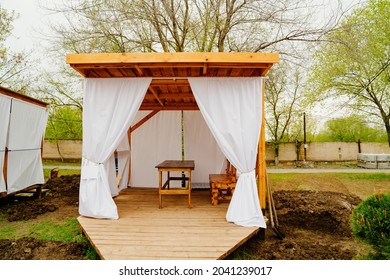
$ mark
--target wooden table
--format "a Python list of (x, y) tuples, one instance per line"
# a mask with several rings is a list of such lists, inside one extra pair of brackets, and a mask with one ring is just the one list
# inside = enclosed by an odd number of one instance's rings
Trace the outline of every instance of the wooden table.
[[(195, 166), (194, 160), (167, 160), (154, 167), (158, 168), (159, 178), (159, 208), (162, 208), (162, 195), (188, 195), (188, 208), (191, 208), (191, 171), (194, 170)], [(183, 188), (170, 188), (170, 181), (174, 180), (182, 181)], [(182, 172), (183, 175), (179, 177), (174, 177), (170, 176), (170, 172)], [(162, 173), (167, 171), (167, 181), (162, 185)], [(185, 176), (185, 172), (187, 172), (189, 176)], [(189, 182), (186, 187), (186, 181)]]

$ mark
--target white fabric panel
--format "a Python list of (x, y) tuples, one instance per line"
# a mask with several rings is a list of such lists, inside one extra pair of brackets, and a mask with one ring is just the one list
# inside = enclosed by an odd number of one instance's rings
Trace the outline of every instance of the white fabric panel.
[[(136, 187), (147, 187), (158, 188), (158, 173), (155, 166), (165, 160), (181, 160), (181, 112), (169, 111), (161, 111), (141, 126), (134, 131), (131, 136), (131, 181), (130, 185)], [(172, 186), (175, 186), (175, 184), (180, 182), (173, 182)]]
[(7, 179), (8, 187), (8, 194), (14, 193), (14, 192), (25, 189), (26, 187), (31, 186), (35, 184), (43, 184), (44, 182), (43, 169), (41, 155), (41, 150), (27, 150), (25, 151), (17, 151), (9, 152), (8, 157)]
[(185, 159), (190, 160), (195, 160), (196, 168), (191, 174), (193, 187), (209, 186), (209, 174), (212, 174), (224, 172), (226, 160), (224, 155), (218, 145), (210, 131), (202, 115), (199, 111), (184, 111), (184, 135)]
[(13, 98), (11, 108), (12, 106), (8, 136), (8, 160), (7, 175), (8, 193), (12, 193), (18, 191), (35, 184), (43, 184), (44, 180), (43, 169), (41, 157), (41, 144), (46, 126), (48, 114), (46, 108), (30, 104)]
[(189, 82), (200, 110), (221, 149), (230, 162), (236, 167), (239, 175), (234, 194), (231, 201), (226, 215), (227, 221), (244, 226), (251, 226), (266, 227), (265, 221), (260, 206), (256, 184), (255, 169), (262, 114), (262, 81), (260, 77), (254, 78), (189, 78)]
[(128, 187), (129, 164), (130, 158), (130, 148), (128, 140), (128, 136), (127, 133), (120, 143), (117, 149), (118, 157), (118, 176), (119, 180), (118, 189), (120, 191)]
[(6, 192), (6, 187), (3, 174), (4, 163), (5, 149), (7, 140), (9, 124), (9, 123), (11, 100), (10, 98), (6, 96), (0, 95), (0, 192)]
[(112, 166), (114, 152), (125, 135), (137, 112), (144, 97), (151, 80), (150, 78), (89, 78), (84, 80), (83, 123), (83, 155), (79, 199), (79, 212), (81, 215), (98, 218), (104, 218), (117, 219), (118, 215), (117, 208), (113, 200), (111, 191), (116, 188), (115, 170)]

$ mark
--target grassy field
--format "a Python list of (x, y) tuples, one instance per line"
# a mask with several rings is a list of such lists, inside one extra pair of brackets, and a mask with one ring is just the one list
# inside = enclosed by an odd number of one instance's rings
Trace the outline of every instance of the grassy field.
[[(62, 176), (80, 174), (82, 170), (76, 168), (81, 166), (81, 163), (73, 162), (50, 161), (49, 161), (43, 161), (44, 170), (44, 177), (47, 181), (50, 177), (50, 172), (53, 167), (58, 167), (59, 171), (58, 176)], [(67, 168), (68, 166), (73, 167), (71, 170)], [(50, 166), (50, 168), (46, 167)]]
[(324, 173), (300, 174), (296, 173), (274, 174), (269, 174), (269, 181), (274, 191), (279, 190), (298, 190), (321, 191), (330, 191), (355, 194), (362, 199), (364, 199), (375, 193), (379, 193), (390, 192), (390, 174), (386, 173), (349, 173)]

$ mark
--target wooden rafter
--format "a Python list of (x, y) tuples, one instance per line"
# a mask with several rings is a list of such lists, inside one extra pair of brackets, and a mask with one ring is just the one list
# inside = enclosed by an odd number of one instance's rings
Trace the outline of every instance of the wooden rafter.
[(142, 70), (139, 65), (135, 64), (137, 65), (134, 65), (134, 67), (139, 75), (142, 76), (144, 76), (144, 74)]
[(161, 106), (164, 107), (164, 103), (163, 103), (154, 89), (153, 89), (150, 85), (149, 90), (153, 95)]
[(166, 111), (191, 110), (199, 110), (199, 108), (195, 101), (192, 103), (184, 103), (186, 104), (180, 103), (170, 103), (162, 107), (160, 105), (156, 104), (145, 103), (141, 105), (140, 110), (162, 110)]
[(143, 124), (159, 112), (161, 110), (155, 110), (153, 111), (139, 121), (138, 123), (131, 127), (130, 132), (131, 133), (133, 132)]

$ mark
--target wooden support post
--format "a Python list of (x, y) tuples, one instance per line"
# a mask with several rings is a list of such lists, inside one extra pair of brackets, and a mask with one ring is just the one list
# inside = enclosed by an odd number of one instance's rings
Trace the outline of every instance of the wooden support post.
[(257, 167), (258, 173), (258, 192), (260, 204), (263, 211), (263, 213), (266, 207), (266, 156), (265, 133), (265, 112), (264, 108), (265, 88), (265, 82), (263, 78), (262, 83), (262, 119), (260, 137), (258, 149)]
[[(5, 148), (4, 163), (2, 173), (3, 171), (3, 175), (6, 189), (8, 189), (7, 180), (7, 173), (8, 157), (8, 149), (6, 146)], [(1, 195), (1, 197), (5, 197), (7, 194), (7, 192), (2, 192)]]
[(128, 187), (130, 182), (131, 176), (131, 126), (128, 130), (127, 134), (128, 136), (128, 140), (130, 149), (129, 153), (130, 152), (128, 167), (129, 168), (128, 179), (127, 185)]
[(8, 168), (8, 149), (6, 146), (5, 150), (4, 163), (4, 167), (3, 171), (4, 177), (6, 188), (8, 187), (8, 183), (6, 182), (8, 182), (7, 178), (8, 170), (7, 172)]

